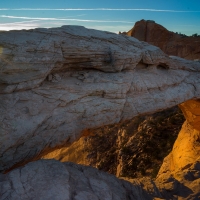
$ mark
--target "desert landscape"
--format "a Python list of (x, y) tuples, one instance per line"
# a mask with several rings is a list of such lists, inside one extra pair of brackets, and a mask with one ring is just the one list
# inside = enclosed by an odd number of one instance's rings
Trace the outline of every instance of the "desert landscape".
[(200, 36), (194, 33), (190, 36), (169, 30), (154, 20), (143, 20), (136, 21), (131, 29), (117, 33), (74, 25), (65, 25), (58, 27), (50, 27), (0, 31), (0, 200), (129, 200), (157, 200), (161, 199), (172, 200), (200, 200)]

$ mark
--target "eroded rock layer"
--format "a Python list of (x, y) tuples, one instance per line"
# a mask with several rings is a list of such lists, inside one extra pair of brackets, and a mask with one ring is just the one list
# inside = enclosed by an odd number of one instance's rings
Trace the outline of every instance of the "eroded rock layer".
[(183, 112), (186, 118), (185, 124), (184, 123), (176, 141), (170, 154), (165, 158), (161, 168), (160, 169), (156, 181), (160, 188), (164, 188), (168, 190), (170, 194), (175, 194), (185, 199), (200, 199), (200, 128), (199, 124), (200, 120), (200, 114), (199, 109), (200, 105), (198, 100), (189, 100), (179, 105)]
[(38, 29), (26, 31), (20, 31), (0, 32), (1, 59), (0, 86), (1, 90), (0, 99), (1, 112), (0, 121), (1, 130), (0, 135), (0, 171), (7, 170), (21, 162), (27, 162), (39, 155), (63, 144), (70, 143), (79, 138), (84, 131), (89, 128), (94, 128), (109, 124), (117, 123), (124, 120), (130, 119), (137, 115), (154, 112), (176, 105), (191, 99), (200, 98), (200, 64), (175, 57), (169, 57), (158, 48), (130, 37), (99, 31), (86, 29), (83, 27), (65, 26), (60, 28), (44, 29)]
[(179, 33), (175, 33), (166, 29), (166, 28), (152, 20), (141, 20), (137, 22), (136, 22), (133, 28), (127, 32), (123, 33), (136, 38), (140, 40), (140, 41), (144, 41), (156, 46), (158, 46), (163, 51), (167, 54), (170, 55), (178, 56), (186, 59), (195, 60), (200, 60), (200, 37), (198, 36), (187, 36), (183, 34)]
[(163, 189), (168, 191), (168, 193), (176, 195), (183, 199), (195, 199), (195, 200), (200, 198), (200, 139), (199, 141), (200, 135), (200, 131), (195, 129), (186, 121), (183, 125), (182, 130), (181, 130), (172, 150), (170, 154), (165, 158), (163, 163), (159, 171), (156, 181), (156, 183), (160, 189), (160, 193)]
[(155, 178), (163, 162), (163, 160), (171, 151), (182, 125), (185, 120), (181, 111), (177, 106), (176, 106), (169, 109), (149, 115), (137, 116), (130, 120), (116, 124), (88, 130), (88, 135), (79, 139), (69, 146), (59, 148), (43, 156), (44, 159), (55, 159), (64, 162), (68, 161), (76, 163), (95, 167), (100, 170), (102, 170), (120, 177), (137, 178), (148, 177)]

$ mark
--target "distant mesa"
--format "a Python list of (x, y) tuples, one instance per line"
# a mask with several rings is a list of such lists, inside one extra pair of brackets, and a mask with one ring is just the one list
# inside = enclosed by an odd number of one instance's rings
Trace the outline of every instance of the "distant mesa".
[(193, 36), (187, 36), (183, 34), (176, 32), (177, 33), (167, 30), (166, 28), (152, 20), (145, 20), (143, 19), (137, 22), (136, 22), (133, 28), (127, 32), (123, 32), (120, 34), (123, 34), (137, 38), (138, 40), (147, 42), (158, 47), (167, 54), (170, 55), (178, 56), (186, 59), (195, 60), (197, 61), (200, 60), (200, 37), (196, 34), (191, 35)]

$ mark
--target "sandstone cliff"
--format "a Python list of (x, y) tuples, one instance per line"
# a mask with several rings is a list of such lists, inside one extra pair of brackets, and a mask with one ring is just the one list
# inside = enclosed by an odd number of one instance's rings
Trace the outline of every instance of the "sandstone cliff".
[(199, 114), (200, 102), (191, 100), (183, 103), (180, 106), (187, 120), (183, 125), (181, 130), (171, 152), (164, 160), (163, 164), (159, 171), (156, 181), (160, 188), (164, 188), (168, 190), (171, 194), (175, 194), (182, 197), (184, 199), (200, 199), (200, 122), (199, 124), (200, 119)]
[(142, 41), (145, 41), (153, 45), (157, 46), (167, 54), (170, 55), (178, 56), (183, 58), (192, 60), (196, 59), (200, 59), (200, 37), (195, 37), (178, 34), (170, 31), (158, 24), (151, 20), (143, 20), (136, 22), (133, 28), (126, 33), (123, 33), (136, 38)]
[[(0, 84), (0, 113), (0, 125), (1, 129), (0, 136), (0, 170), (4, 172), (38, 158), (50, 151), (63, 145), (70, 144), (79, 138), (90, 129), (125, 121), (138, 115), (156, 112), (182, 103), (192, 99), (196, 102), (200, 97), (200, 63), (189, 61), (176, 57), (169, 57), (158, 48), (130, 37), (106, 32), (85, 29), (84, 27), (65, 26), (60, 28), (44, 29), (38, 29), (26, 31), (20, 31), (0, 32), (1, 59)], [(10, 172), (6, 175), (1, 175), (1, 195), (6, 194), (6, 198), (16, 199), (13, 195), (22, 193), (28, 196), (33, 191), (34, 195), (38, 195), (41, 187), (34, 188), (35, 182), (31, 182), (34, 173), (43, 168), (51, 173), (53, 166), (47, 167), (46, 162), (36, 161), (34, 167), (20, 168)], [(36, 181), (40, 185), (46, 185), (55, 177), (64, 169), (59, 167), (58, 172), (50, 177), (45, 174), (46, 178)], [(194, 122), (198, 115), (189, 106), (186, 111), (194, 116)], [(55, 188), (54, 197), (58, 188), (55, 182), (49, 189)], [(71, 187), (70, 182), (61, 182), (67, 187)], [(152, 196), (161, 197), (159, 191)], [(15, 179), (19, 180), (17, 186), (13, 183)], [(95, 184), (97, 188), (106, 187)], [(73, 173), (71, 179), (77, 179)], [(29, 184), (19, 184), (25, 181)], [(129, 196), (125, 199), (135, 199)], [(71, 199), (66, 195), (65, 199)], [(116, 199), (112, 193), (112, 199)], [(78, 167), (74, 164), (73, 168)], [(84, 195), (93, 195), (88, 193)]]
[(147, 177), (155, 178), (163, 162), (163, 160), (171, 151), (182, 125), (185, 120), (182, 113), (177, 106), (154, 114), (134, 117), (133, 119), (123, 122), (91, 130), (88, 131), (88, 135), (80, 138), (80, 139), (69, 146), (60, 148), (42, 157), (45, 159), (56, 159), (62, 162), (70, 161), (76, 163), (96, 167), (97, 169), (105, 171), (120, 177), (136, 178)]

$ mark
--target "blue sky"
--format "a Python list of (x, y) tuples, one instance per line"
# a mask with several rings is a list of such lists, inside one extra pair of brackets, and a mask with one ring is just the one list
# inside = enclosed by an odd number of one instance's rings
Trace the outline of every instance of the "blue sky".
[(114, 0), (71, 0), (8, 0), (0, 2), (0, 30), (23, 29), (42, 27), (58, 27), (64, 25), (81, 25), (90, 28), (109, 31), (118, 33), (120, 31), (127, 31), (131, 29), (136, 21), (143, 19), (148, 20), (154, 20), (168, 29), (175, 32), (180, 32), (189, 35), (196, 33), (200, 34), (200, 0)]

